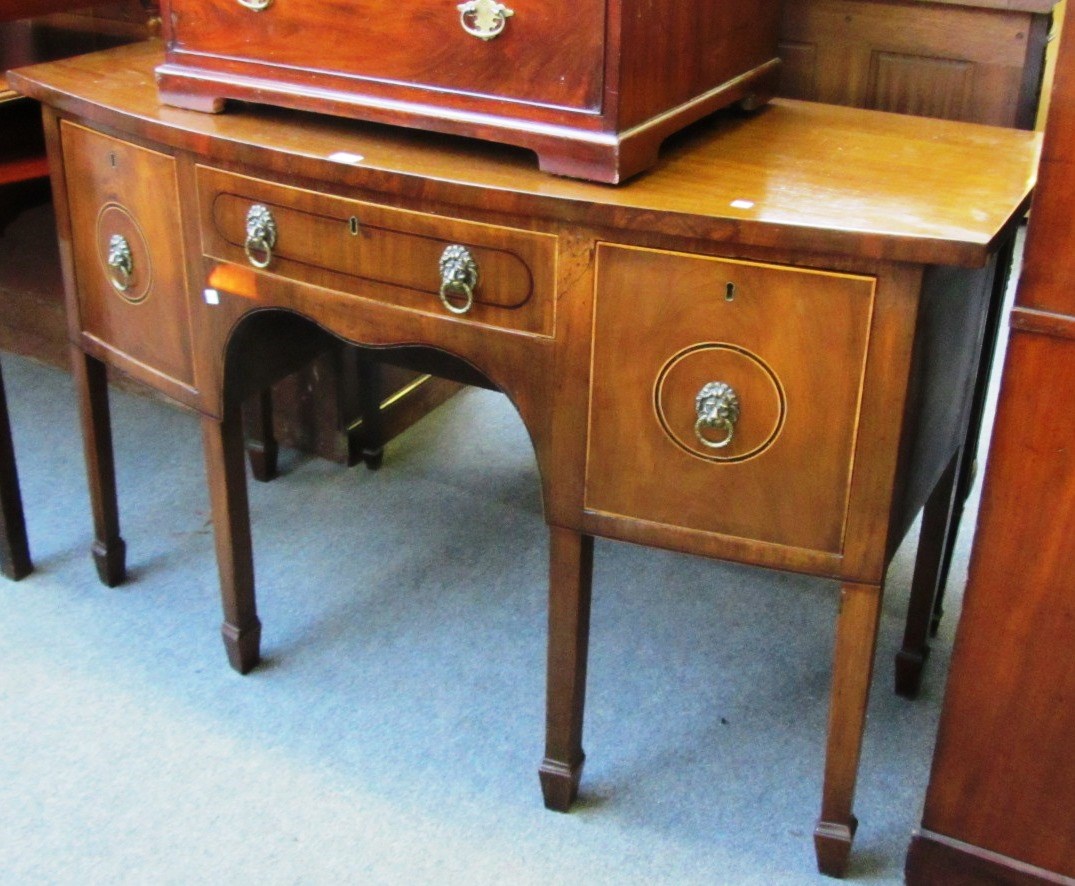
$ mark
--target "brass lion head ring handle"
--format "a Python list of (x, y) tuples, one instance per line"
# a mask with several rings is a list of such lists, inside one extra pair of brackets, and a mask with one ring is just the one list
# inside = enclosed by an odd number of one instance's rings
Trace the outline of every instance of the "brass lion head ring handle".
[(271, 264), (277, 239), (277, 227), (271, 212), (267, 207), (261, 204), (253, 204), (248, 211), (246, 218), (246, 239), (244, 245), (246, 255), (250, 264), (259, 269), (267, 268)]
[[(738, 396), (732, 387), (722, 382), (709, 382), (703, 386), (696, 396), (695, 402), (697, 418), (694, 428), (695, 434), (700, 443), (711, 449), (721, 449), (730, 445), (733, 441), (736, 424), (740, 415), (740, 405)], [(716, 432), (722, 436), (714, 438)]]
[[(445, 248), (439, 260), (441, 279), (439, 294), (440, 300), (447, 310), (454, 314), (463, 315), (470, 311), (474, 302), (474, 291), (479, 281), (479, 268), (470, 251), (464, 246), (453, 244)], [(449, 295), (462, 296), (464, 300), (461, 305), (457, 305), (450, 300)]]
[(133, 258), (129, 244), (125, 237), (119, 234), (113, 234), (109, 241), (109, 249), (106, 263), (109, 270), (109, 279), (112, 286), (121, 293), (126, 292), (130, 287), (133, 281), (134, 267)]
[(495, 0), (469, 0), (458, 5), (461, 26), (466, 33), (483, 40), (488, 41), (499, 35), (504, 29), (508, 18), (514, 15), (514, 11)]

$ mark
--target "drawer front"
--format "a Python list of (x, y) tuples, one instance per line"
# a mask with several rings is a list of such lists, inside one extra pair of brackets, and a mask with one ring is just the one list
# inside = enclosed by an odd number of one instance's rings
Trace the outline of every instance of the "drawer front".
[[(202, 249), (207, 256), (217, 260), (263, 267), (267, 273), (460, 321), (551, 336), (553, 323), (556, 240), (555, 236), (440, 217), (331, 196), (201, 167), (197, 171), (202, 218)], [(259, 214), (272, 226), (274, 243), (269, 254), (247, 230)], [(445, 274), (469, 261), (469, 274), (462, 282), (445, 284)]]
[[(318, 0), (273, 0), (259, 12), (235, 0), (173, 0), (165, 5), (170, 49), (277, 67), (350, 76), (364, 82), (355, 88), (379, 94), (407, 85), (582, 110), (599, 110), (604, 68), (605, 5), (603, 0), (575, 0), (570, 6), (538, 0), (507, 0), (513, 14), (476, 21), (472, 14), (465, 17), (471, 29), (502, 30), (489, 40), (464, 31), (457, 0), (351, 0), (347, 3)], [(450, 97), (441, 95), (436, 102), (450, 101)]]
[(598, 251), (592, 387), (585, 503), (588, 510), (687, 529), (835, 554), (841, 552), (873, 303), (873, 278), (601, 244)]
[(167, 388), (173, 383), (189, 390), (193, 385), (191, 333), (182, 242), (182, 227), (175, 162), (170, 156), (121, 141), (64, 121), (61, 130), (65, 174), (70, 211), (80, 331), (116, 356), (120, 367), (154, 386)]

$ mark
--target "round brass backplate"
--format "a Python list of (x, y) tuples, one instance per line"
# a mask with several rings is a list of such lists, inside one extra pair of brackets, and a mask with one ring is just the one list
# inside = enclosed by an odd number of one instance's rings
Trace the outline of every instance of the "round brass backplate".
[[(662, 366), (654, 385), (654, 405), (657, 418), (665, 432), (675, 444), (692, 455), (713, 462), (738, 462), (758, 456), (776, 441), (784, 424), (786, 413), (786, 395), (782, 384), (773, 369), (757, 355), (736, 345), (725, 343), (700, 343), (678, 352)], [(698, 439), (695, 429), (698, 420), (695, 403), (698, 392), (708, 383), (719, 381), (731, 386), (737, 392), (740, 408), (734, 439), (726, 448), (715, 449), (704, 446)]]
[[(129, 304), (139, 304), (145, 301), (150, 292), (152, 283), (152, 268), (149, 249), (144, 235), (136, 220), (127, 209), (119, 204), (111, 202), (103, 206), (97, 215), (97, 254), (102, 274), (109, 282), (109, 289)], [(130, 250), (132, 270), (127, 288), (121, 290), (111, 282), (116, 276), (108, 264), (112, 239), (117, 234), (123, 237)]]

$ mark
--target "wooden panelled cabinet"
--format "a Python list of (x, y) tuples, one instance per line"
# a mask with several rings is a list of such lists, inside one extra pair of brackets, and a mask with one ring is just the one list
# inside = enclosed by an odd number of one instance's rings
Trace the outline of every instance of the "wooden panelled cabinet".
[(1056, 0), (785, 0), (779, 49), (783, 63), (779, 93), (790, 97), (934, 117), (1005, 126), (1033, 128), (1051, 10)]
[[(852, 810), (886, 567), (922, 505), (935, 532), (920, 549), (903, 660), (912, 687), (921, 673), (930, 608), (953, 530), (953, 479), (974, 428), (968, 404), (976, 383), (986, 323), (998, 306), (996, 267), (1028, 198), (1038, 146), (1032, 134), (793, 102), (775, 102), (752, 116), (728, 115), (679, 139), (656, 168), (619, 188), (547, 176), (513, 149), (261, 106), (216, 118), (160, 106), (154, 76), (160, 51), (144, 46), (18, 72), (19, 88), (44, 101), (62, 241), (76, 243), (64, 266), (77, 325), (72, 331), (100, 560), (122, 560), (102, 365), (141, 362), (164, 376), (181, 374), (188, 341), (193, 377), (188, 401), (202, 417), (229, 661), (243, 673), (257, 665), (260, 651), (240, 414), (242, 401), (335, 335), (373, 354), (501, 390), (511, 398), (534, 443), (550, 537), (546, 747), (539, 774), (547, 807), (566, 811), (579, 791), (593, 543), (598, 536), (835, 578), (840, 584), (824, 787), (814, 841), (821, 871), (844, 873), (857, 824)], [(138, 305), (123, 296), (139, 292), (140, 245), (130, 269), (115, 268), (107, 219), (129, 240), (139, 233), (112, 204), (139, 206), (150, 254), (158, 205), (142, 205), (141, 184), (131, 180), (128, 199), (112, 189), (132, 165), (178, 182), (164, 215), (175, 220), (188, 287), (162, 289)], [(155, 297), (172, 302), (170, 320), (140, 328), (137, 311)], [(172, 337), (149, 352), (141, 352), (140, 332)], [(84, 169), (100, 165), (92, 189), (81, 191)]]
[(342, 5), (309, 0), (164, 0), (162, 8), (167, 61), (156, 71), (162, 99), (179, 106), (219, 111), (227, 98), (253, 100), (498, 141), (533, 149), (546, 171), (606, 182), (619, 182), (651, 165), (664, 138), (716, 109), (737, 101), (753, 107), (766, 101), (776, 86), (778, 0), (576, 0), (570, 4), (533, 0), (469, 0), (360, 0)]

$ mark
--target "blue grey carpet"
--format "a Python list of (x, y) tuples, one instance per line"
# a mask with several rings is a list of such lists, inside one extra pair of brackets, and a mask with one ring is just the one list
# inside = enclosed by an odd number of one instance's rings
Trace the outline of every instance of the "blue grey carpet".
[[(35, 573), (18, 584), (0, 579), (0, 883), (510, 884), (806, 884), (829, 882), (815, 874), (811, 834), (819, 803), (836, 595), (834, 583), (598, 541), (585, 746), (588, 756), (578, 807), (566, 816), (543, 809), (536, 772), (543, 751), (546, 540), (534, 460), (526, 433), (505, 397), (473, 389), (461, 394), (390, 445), (379, 473), (283, 454), (283, 477), (250, 487), (265, 662), (246, 678), (228, 669), (218, 633), (220, 609), (197, 418), (150, 399), (112, 392), (120, 500), (131, 580), (116, 590), (99, 585), (88, 553), (91, 530), (73, 394), (68, 376), (25, 360), (3, 356)], [(899, 700), (892, 692), (892, 659), (900, 639), (915, 539), (906, 542), (890, 572), (856, 810), (861, 821), (849, 876), (862, 884), (900, 883), (905, 846), (920, 814), (965, 566), (966, 530), (944, 621), (918, 702)]]

